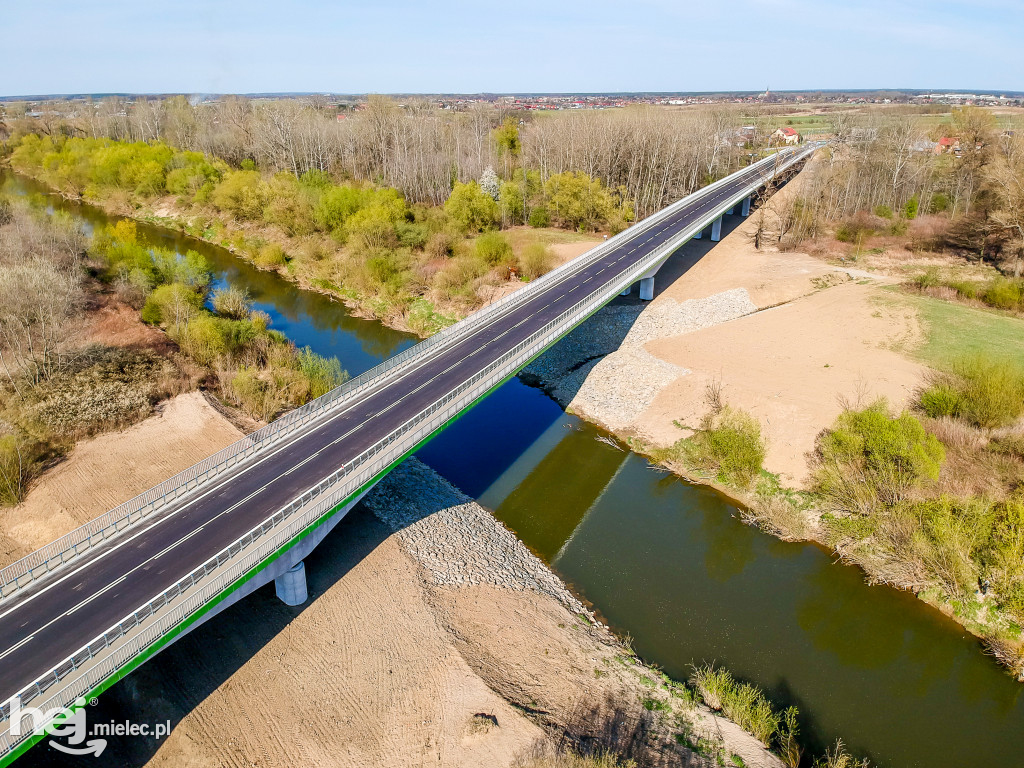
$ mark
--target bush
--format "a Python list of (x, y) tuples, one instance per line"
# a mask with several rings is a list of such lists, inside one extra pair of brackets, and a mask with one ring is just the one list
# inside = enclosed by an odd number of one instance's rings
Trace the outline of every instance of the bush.
[(681, 447), (684, 455), (690, 463), (705, 471), (714, 472), (719, 481), (741, 487), (748, 487), (756, 476), (761, 472), (766, 453), (766, 447), (758, 421), (745, 412), (726, 406), (706, 416), (701, 427), (694, 435), (683, 442)]
[(189, 320), (186, 324), (176, 326), (176, 331), (172, 334), (185, 353), (202, 365), (210, 365), (227, 352), (229, 348), (227, 329), (225, 322), (207, 313), (201, 313)]
[(313, 352), (308, 346), (297, 353), (298, 368), (308, 382), (310, 399), (314, 399), (323, 395), (345, 382), (348, 378), (348, 374), (342, 370), (340, 363), (337, 358), (325, 358)]
[(32, 442), (16, 435), (0, 435), (0, 506), (12, 506), (23, 500), (29, 482), (38, 471), (37, 456), (38, 452)]
[(874, 214), (882, 218), (888, 219), (892, 219), (894, 215), (893, 210), (890, 206), (886, 205), (879, 205), (874, 208)]
[(217, 314), (230, 319), (242, 319), (248, 317), (251, 309), (251, 301), (247, 289), (242, 289), (232, 286), (215, 290), (211, 298), (211, 303)]
[(995, 428), (1011, 425), (1024, 413), (1024, 367), (1007, 360), (990, 360), (977, 355), (956, 360), (948, 373), (937, 374), (932, 384), (922, 392), (919, 401), (922, 409), (931, 416), (956, 416), (982, 428)]
[(510, 244), (505, 236), (498, 232), (488, 232), (479, 236), (474, 244), (474, 252), (477, 258), (492, 267), (508, 264), (514, 260), (513, 252)]
[(930, 207), (930, 213), (937, 214), (947, 211), (950, 207), (950, 197), (944, 193), (938, 193), (932, 196)]
[(823, 496), (829, 506), (840, 511), (864, 514), (871, 512), (879, 503), (891, 505), (903, 499), (911, 489), (928, 480), (937, 480), (945, 454), (944, 448), (934, 436), (927, 434), (919, 421), (906, 411), (898, 416), (891, 415), (886, 401), (881, 399), (862, 410), (845, 410), (837, 419), (836, 423), (818, 437), (815, 458), (816, 466), (813, 475), (814, 489)]
[(987, 287), (982, 296), (983, 301), (991, 306), (1002, 309), (1014, 310), (1024, 306), (1024, 281), (1014, 280), (998, 277)]
[(242, 220), (259, 220), (263, 218), (264, 210), (269, 198), (269, 190), (260, 173), (254, 170), (243, 170), (228, 173), (219, 184), (215, 186), (210, 198), (212, 203), (219, 209), (230, 213), (235, 217)]
[(241, 367), (231, 380), (230, 389), (235, 401), (246, 413), (255, 418), (267, 421), (276, 414), (279, 408), (279, 404), (273, 392), (269, 382), (260, 377), (259, 371), (246, 367)]
[(929, 387), (922, 392), (919, 399), (920, 407), (930, 418), (953, 417), (960, 416), (963, 411), (964, 405), (961, 393), (955, 388), (946, 383), (938, 383)]
[(274, 269), (283, 266), (287, 263), (287, 258), (281, 246), (275, 243), (269, 243), (261, 248), (253, 260), (255, 264), (259, 267), (267, 269)]
[(919, 200), (917, 196), (914, 196), (909, 199), (905, 205), (903, 211), (903, 217), (908, 220), (912, 220), (917, 217), (919, 209)]
[(536, 228), (542, 228), (550, 226), (550, 215), (548, 209), (543, 206), (537, 206), (532, 209), (529, 216), (529, 226)]
[(536, 279), (549, 271), (552, 267), (554, 256), (546, 245), (538, 242), (529, 244), (523, 251), (519, 258), (519, 267), (521, 275), (528, 280)]
[(445, 212), (458, 227), (464, 232), (479, 232), (494, 226), (498, 218), (499, 209), (496, 201), (481, 189), (480, 185), (475, 180), (465, 184), (456, 182), (450, 195), (444, 206)]
[(923, 290), (939, 286), (941, 283), (941, 279), (939, 270), (936, 266), (931, 266), (922, 273), (915, 277), (913, 282), (919, 289)]
[(445, 259), (450, 258), (455, 255), (459, 241), (458, 238), (450, 233), (444, 231), (433, 233), (427, 242), (425, 248), (426, 253), (431, 257), (435, 259)]
[(141, 312), (141, 318), (144, 322), (155, 325), (160, 324), (174, 326), (186, 323), (192, 317), (202, 310), (203, 300), (202, 296), (194, 290), (179, 283), (159, 286), (149, 295)]

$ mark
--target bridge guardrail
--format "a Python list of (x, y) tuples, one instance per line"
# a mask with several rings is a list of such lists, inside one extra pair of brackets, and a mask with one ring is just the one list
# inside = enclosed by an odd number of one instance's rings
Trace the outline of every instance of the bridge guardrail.
[[(699, 229), (693, 226), (605, 282), (599, 290), (567, 309), (547, 324), (332, 474), (297, 499), (268, 518), (177, 583), (168, 588), (15, 695), (26, 705), (71, 676), (75, 678), (42, 704), (44, 712), (68, 706), (79, 697), (88, 694), (301, 533), (346, 500), (480, 397), (586, 318)], [(10, 700), (0, 707), (0, 721), (8, 724), (0, 736), (0, 759), (32, 734), (15, 737), (10, 733)], [(198, 593), (185, 594), (215, 573), (215, 578), (203, 585)], [(155, 618), (159, 620), (134, 634), (144, 623)], [(324, 493), (329, 494), (311, 507), (304, 509)], [(756, 189), (762, 181), (755, 181), (750, 188)]]
[[(192, 466), (0, 570), (0, 600), (7, 597), (41, 577), (150, 516), (171, 501), (195, 489), (216, 476), (276, 444), (302, 427), (324, 415), (338, 403), (382, 382), (384, 376), (392, 374), (426, 355), (433, 347), (464, 335), (567, 274), (582, 268), (608, 251), (646, 231), (688, 204), (712, 192), (733, 177), (727, 176), (670, 205), (634, 226), (610, 238), (580, 257), (564, 264), (524, 287), (466, 317), (461, 321), (396, 355), (311, 402), (298, 408)], [(774, 165), (776, 156), (769, 156), (741, 171)], [(785, 165), (793, 162), (794, 153)]]

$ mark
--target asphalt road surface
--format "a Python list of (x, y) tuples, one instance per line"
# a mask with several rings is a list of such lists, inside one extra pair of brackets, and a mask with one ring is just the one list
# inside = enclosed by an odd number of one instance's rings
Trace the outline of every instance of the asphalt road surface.
[(613, 277), (752, 183), (761, 172), (748, 169), (704, 198), (694, 200), (646, 232), (635, 226), (638, 233), (594, 263), (567, 273), (541, 292), (463, 338), (439, 349), (431, 358), (330, 413), (293, 438), (219, 477), (201, 492), (171, 503), (173, 512), (139, 526), (114, 544), (53, 574), (38, 586), (0, 605), (0, 702), (4, 702), (287, 504), (490, 363)]

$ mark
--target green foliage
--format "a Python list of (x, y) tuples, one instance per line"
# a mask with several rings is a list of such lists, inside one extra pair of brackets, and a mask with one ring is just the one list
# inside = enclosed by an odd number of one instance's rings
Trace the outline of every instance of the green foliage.
[(150, 295), (142, 309), (141, 316), (143, 321), (154, 325), (161, 324), (172, 326), (182, 325), (202, 310), (203, 297), (190, 287), (179, 283), (158, 286)]
[(601, 225), (609, 221), (616, 207), (615, 201), (599, 180), (590, 178), (586, 173), (568, 171), (548, 177), (543, 188), (548, 210), (555, 221), (561, 225), (574, 229), (596, 229)]
[(309, 347), (305, 347), (297, 353), (298, 370), (305, 376), (309, 386), (309, 398), (314, 399), (323, 395), (344, 383), (348, 379), (348, 375), (343, 371), (337, 358), (326, 358), (314, 353)]
[[(932, 385), (922, 393), (920, 404), (925, 413), (958, 417), (980, 427), (991, 428), (1007, 426), (1015, 422), (1024, 412), (1024, 366), (1008, 359), (994, 360), (979, 356), (970, 356), (956, 360), (947, 374), (940, 374)], [(942, 412), (942, 407), (948, 407), (952, 410), (946, 414)]]
[(0, 435), (0, 507), (16, 505), (23, 499), (29, 483), (40, 471), (40, 453), (39, 446), (31, 440), (21, 435)]
[(465, 183), (456, 182), (450, 195), (444, 206), (445, 211), (451, 220), (464, 232), (480, 232), (493, 226), (497, 222), (499, 210), (496, 201), (484, 192), (476, 181)]
[(554, 261), (554, 256), (545, 244), (538, 242), (534, 242), (525, 247), (519, 258), (519, 271), (523, 278), (527, 280), (536, 279), (550, 270)]
[(885, 400), (881, 399), (861, 410), (845, 410), (837, 419), (834, 425), (819, 436), (816, 451), (816, 466), (813, 476), (814, 488), (831, 508), (846, 512), (867, 514), (879, 504), (893, 504), (906, 497), (910, 490), (929, 480), (936, 480), (945, 455), (945, 449), (934, 436), (926, 433), (920, 422), (908, 412), (893, 417)]
[(938, 268), (932, 265), (922, 273), (915, 277), (913, 282), (922, 290), (935, 287), (941, 284), (941, 276)]
[(886, 219), (892, 219), (894, 215), (892, 208), (888, 205), (879, 205), (875, 207), (874, 212), (875, 215)]
[(512, 248), (506, 237), (498, 232), (493, 231), (484, 233), (477, 238), (474, 244), (474, 252), (478, 259), (492, 267), (508, 264), (514, 260)]
[(507, 117), (503, 122), (501, 126), (494, 130), (493, 135), (495, 144), (499, 157), (509, 156), (513, 158), (518, 157), (521, 150), (521, 144), (518, 125), (513, 118)]
[(287, 258), (281, 246), (276, 243), (268, 243), (260, 249), (253, 260), (256, 266), (266, 269), (274, 269), (283, 266), (287, 263)]
[(529, 226), (536, 228), (542, 228), (550, 226), (550, 215), (546, 207), (536, 207), (530, 212), (529, 221)]
[(1024, 309), (1024, 280), (1014, 280), (998, 277), (991, 282), (982, 295), (983, 301), (991, 306), (1002, 309)]
[(211, 297), (211, 304), (218, 315), (231, 319), (242, 319), (248, 317), (251, 310), (251, 301), (247, 290), (233, 286), (216, 290)]
[(677, 445), (685, 461), (706, 472), (714, 473), (719, 481), (740, 487), (748, 487), (761, 471), (766, 453), (766, 444), (762, 436), (760, 425), (755, 418), (743, 411), (726, 406), (708, 415), (697, 432)]
[(210, 366), (229, 350), (228, 333), (229, 329), (228, 322), (204, 312), (196, 315), (184, 323), (175, 325), (172, 331), (172, 336), (179, 344), (185, 353), (202, 365)]
[[(769, 701), (756, 686), (738, 682), (727, 670), (709, 665), (694, 668), (690, 681), (710, 708), (721, 711), (730, 719), (768, 747), (773, 745), (783, 723), (783, 715), (773, 709)], [(795, 724), (796, 713), (794, 709), (793, 715), (786, 715), (786, 722)], [(784, 735), (795, 737), (795, 731)]]
[(949, 196), (944, 193), (937, 193), (932, 196), (929, 208), (931, 213), (936, 214), (945, 212), (950, 208), (951, 202)]
[(903, 217), (908, 220), (912, 220), (917, 217), (919, 209), (919, 198), (915, 195), (908, 200), (903, 209)]
[(264, 210), (270, 196), (270, 190), (260, 173), (254, 170), (241, 170), (227, 173), (220, 183), (216, 185), (210, 197), (214, 206), (240, 220), (258, 221), (262, 219)]

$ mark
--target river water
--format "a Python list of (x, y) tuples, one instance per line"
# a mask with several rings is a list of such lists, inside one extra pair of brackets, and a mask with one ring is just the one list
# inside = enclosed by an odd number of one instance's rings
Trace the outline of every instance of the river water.
[[(729, 499), (650, 467), (643, 458), (598, 441), (601, 431), (566, 413), (542, 392), (514, 378), (424, 447), (418, 456), (488, 508), (589, 601), (618, 632), (631, 635), (636, 652), (677, 679), (687, 678), (691, 665), (713, 660), (766, 690), (775, 702), (800, 707), (802, 739), (815, 753), (840, 736), (852, 751), (885, 768), (957, 768), (1024, 766), (1024, 686), (1013, 681), (962, 628), (906, 593), (864, 583), (860, 570), (833, 562), (833, 557), (816, 545), (785, 543), (741, 523)], [(166, 229), (139, 224), (139, 237), (149, 244), (202, 252), (214, 267), (216, 282), (248, 288), (257, 308), (269, 313), (272, 326), (322, 355), (336, 356), (353, 376), (414, 343), (414, 339), (374, 321), (355, 318), (341, 304), (248, 265), (225, 250)], [(46, 204), (69, 213), (90, 228), (113, 220), (101, 210), (49, 197)], [(32, 181), (0, 171), (2, 190), (16, 194), (40, 194), (46, 190)]]

